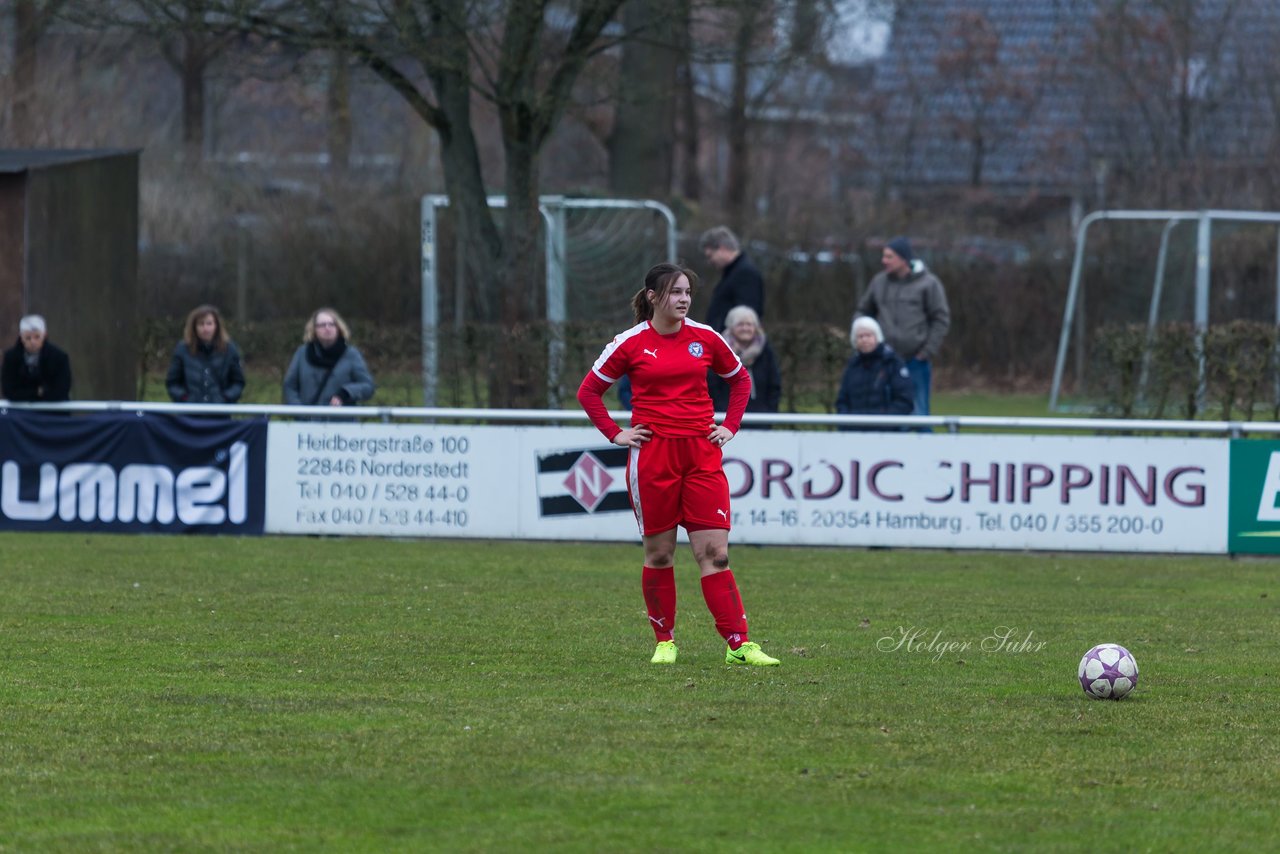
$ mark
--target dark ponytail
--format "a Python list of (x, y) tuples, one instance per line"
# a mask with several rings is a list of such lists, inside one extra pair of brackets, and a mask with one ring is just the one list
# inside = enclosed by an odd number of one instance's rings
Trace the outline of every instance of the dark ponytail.
[[(633, 297), (631, 303), (637, 324), (652, 319), (654, 313), (653, 303), (661, 301), (666, 298), (674, 284), (682, 274), (689, 280), (691, 297), (697, 281), (696, 273), (677, 264), (661, 263), (652, 267), (646, 275), (644, 285)], [(648, 299), (647, 291), (655, 291), (655, 298), (653, 302)]]

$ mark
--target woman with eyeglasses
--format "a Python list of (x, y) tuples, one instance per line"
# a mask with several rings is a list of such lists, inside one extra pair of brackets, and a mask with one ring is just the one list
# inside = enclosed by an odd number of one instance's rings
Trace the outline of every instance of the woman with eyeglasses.
[(361, 353), (350, 342), (350, 330), (338, 313), (330, 308), (320, 308), (315, 311), (305, 325), (304, 342), (294, 354), (283, 382), (284, 404), (313, 406), (320, 405), (341, 406), (354, 405), (371, 398), (375, 390), (374, 380)]

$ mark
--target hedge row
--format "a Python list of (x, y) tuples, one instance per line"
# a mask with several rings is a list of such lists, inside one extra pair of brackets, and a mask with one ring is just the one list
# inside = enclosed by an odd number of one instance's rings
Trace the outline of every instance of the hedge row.
[[(1247, 320), (1211, 326), (1203, 336), (1204, 388), (1200, 394), (1200, 343), (1192, 324), (1162, 324), (1150, 334), (1143, 324), (1100, 327), (1091, 344), (1087, 387), (1076, 389), (1100, 414), (1123, 418), (1142, 417), (1189, 419), (1212, 417), (1230, 420), (1278, 420), (1280, 412), (1276, 389), (1278, 336), (1274, 325)], [(545, 406), (550, 388), (550, 355), (559, 344), (564, 353), (558, 390), (561, 404), (571, 406), (577, 384), (618, 328), (601, 322), (565, 323), (557, 342), (548, 323), (529, 324), (507, 332), (495, 325), (478, 324), (441, 328), (437, 334), (439, 372), (436, 402), (445, 406), (502, 406), (499, 377), (515, 378), (517, 405)], [(783, 374), (783, 411), (832, 412), (844, 364), (852, 354), (846, 325), (781, 323), (769, 326), (769, 337)], [(421, 403), (422, 339), (417, 324), (353, 323), (353, 337), (384, 390), (376, 400), (395, 406)], [(277, 384), (301, 340), (301, 321), (270, 321), (242, 323), (231, 330), (253, 375)], [(182, 320), (146, 320), (140, 350), (141, 397), (166, 367)]]
[[(1166, 323), (1149, 332), (1144, 324), (1104, 326), (1095, 335), (1090, 376), (1098, 379), (1087, 391), (1103, 413), (1116, 416), (1188, 419), (1207, 417), (1229, 420), (1277, 420), (1280, 415), (1280, 402), (1277, 398), (1277, 326), (1267, 323), (1240, 320), (1210, 326), (1201, 337), (1191, 323)], [(1201, 352), (1205, 369), (1201, 377)]]
[[(498, 401), (495, 379), (502, 371), (524, 378), (523, 401), (536, 407), (546, 404), (554, 334), (550, 324), (529, 324), (506, 333), (496, 325), (476, 324), (439, 329), (437, 336), (439, 374), (437, 403), (446, 406), (491, 406)], [(783, 409), (799, 411), (832, 411), (841, 373), (851, 351), (847, 329), (792, 322), (769, 329), (784, 379)], [(422, 361), (422, 339), (417, 325), (367, 323), (351, 321), (353, 342), (360, 348), (384, 391), (376, 400), (395, 405), (421, 403), (420, 380)], [(301, 321), (266, 321), (241, 323), (229, 328), (252, 376), (277, 383), (302, 339)], [(618, 329), (602, 322), (566, 324), (562, 329), (563, 369), (559, 388), (562, 402), (570, 406), (578, 383)], [(139, 351), (140, 397), (148, 397), (148, 387), (163, 375), (182, 326), (182, 318), (144, 320)], [(397, 384), (415, 392), (393, 390)]]

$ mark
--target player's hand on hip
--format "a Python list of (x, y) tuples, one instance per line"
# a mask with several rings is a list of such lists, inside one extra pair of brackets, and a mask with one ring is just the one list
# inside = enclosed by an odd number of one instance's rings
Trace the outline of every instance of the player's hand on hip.
[(620, 431), (612, 440), (614, 444), (626, 447), (640, 447), (652, 437), (652, 433), (650, 429), (642, 425), (636, 425), (634, 427)]
[(735, 434), (722, 425), (715, 425), (712, 429), (708, 436), (709, 440), (714, 444), (721, 447), (734, 438)]

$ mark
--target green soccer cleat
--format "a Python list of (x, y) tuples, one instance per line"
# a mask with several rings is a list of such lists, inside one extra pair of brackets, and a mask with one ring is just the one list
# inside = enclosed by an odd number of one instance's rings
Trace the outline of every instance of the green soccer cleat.
[(725, 658), (726, 664), (742, 664), (760, 666), (779, 666), (781, 661), (764, 653), (756, 642), (745, 642), (736, 650), (727, 647)]
[(674, 664), (676, 661), (678, 650), (674, 641), (661, 641), (657, 643), (655, 651), (651, 660), (652, 664)]

